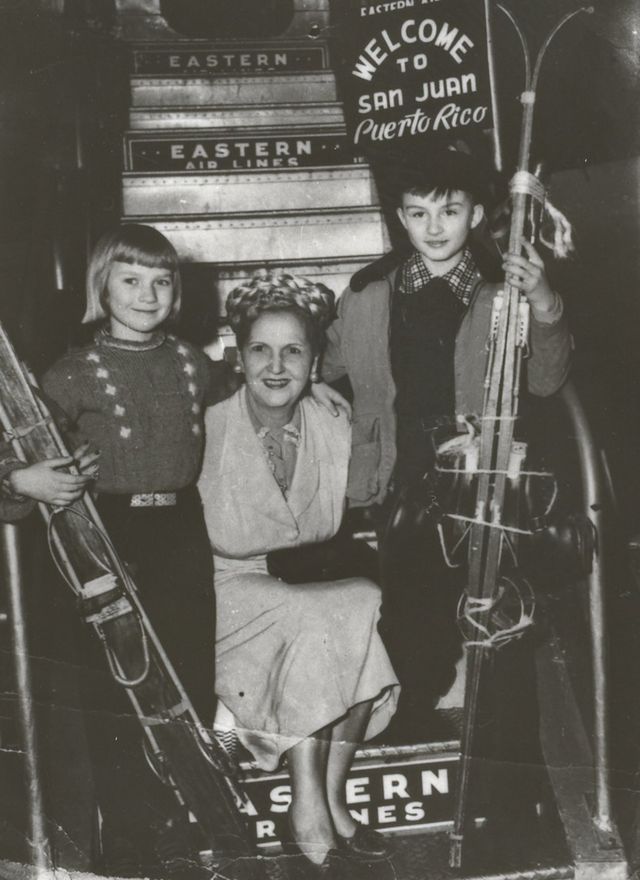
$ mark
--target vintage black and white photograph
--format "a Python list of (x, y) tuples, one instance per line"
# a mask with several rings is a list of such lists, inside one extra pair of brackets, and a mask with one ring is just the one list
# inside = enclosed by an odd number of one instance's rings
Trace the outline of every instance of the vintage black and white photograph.
[(640, 145), (640, 7), (635, 0), (115, 0), (0, 0), (0, 879), (5, 880), (457, 880), (637, 880), (640, 876)]

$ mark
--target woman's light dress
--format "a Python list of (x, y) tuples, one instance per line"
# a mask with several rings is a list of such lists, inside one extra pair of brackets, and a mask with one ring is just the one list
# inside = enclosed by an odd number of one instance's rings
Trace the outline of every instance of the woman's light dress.
[(284, 750), (343, 716), (352, 706), (367, 700), (375, 700), (366, 734), (367, 740), (385, 729), (396, 708), (399, 685), (377, 630), (381, 597), (378, 586), (363, 578), (352, 578), (339, 581), (289, 585), (267, 573), (266, 552), (326, 540), (337, 532), (343, 512), (351, 432), (345, 416), (334, 417), (308, 397), (299, 402), (301, 436), (293, 478), (285, 497), (275, 479), (251, 420), (244, 387), (228, 400), (206, 412), (206, 446), (199, 486), (214, 557), (218, 618), (216, 652), (216, 691), (221, 701), (235, 715), (240, 738), (262, 769), (275, 770)]

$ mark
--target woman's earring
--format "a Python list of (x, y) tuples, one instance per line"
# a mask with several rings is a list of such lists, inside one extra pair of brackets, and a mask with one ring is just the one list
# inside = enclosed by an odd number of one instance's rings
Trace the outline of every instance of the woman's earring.
[(241, 374), (243, 371), (242, 365), (240, 361), (236, 361), (236, 362), (233, 367), (233, 371), (238, 374)]
[(318, 361), (314, 360), (311, 368), (310, 377), (310, 383), (316, 384), (322, 381), (319, 371), (318, 365)]

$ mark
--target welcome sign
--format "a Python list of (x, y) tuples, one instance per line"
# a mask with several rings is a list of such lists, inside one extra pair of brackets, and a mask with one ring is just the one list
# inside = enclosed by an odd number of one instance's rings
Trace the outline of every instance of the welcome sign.
[(473, 130), (486, 130), (492, 127), (487, 51), (486, 25), (483, 0), (400, 0), (379, 3), (351, 0), (349, 19), (342, 31), (352, 35), (343, 46), (343, 85), (347, 94), (351, 133), (354, 144), (363, 149), (433, 135), (451, 141)]

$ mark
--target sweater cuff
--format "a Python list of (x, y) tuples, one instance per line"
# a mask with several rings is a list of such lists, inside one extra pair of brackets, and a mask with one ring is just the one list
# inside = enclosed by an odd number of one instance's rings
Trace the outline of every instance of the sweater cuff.
[(18, 459), (11, 457), (0, 461), (0, 520), (9, 521), (20, 519), (28, 515), (35, 506), (36, 502), (30, 498), (17, 494), (10, 485), (9, 478), (13, 471), (29, 466)]
[(563, 301), (559, 294), (554, 290), (554, 305), (549, 311), (539, 311), (532, 307), (531, 312), (533, 318), (537, 323), (542, 324), (551, 325), (557, 323), (561, 318), (563, 314)]
[(25, 500), (25, 496), (20, 495), (15, 492), (11, 486), (9, 478), (14, 471), (28, 467), (25, 463), (16, 458), (12, 457), (0, 460), (0, 485), (3, 497), (8, 498), (14, 501), (21, 501)]

